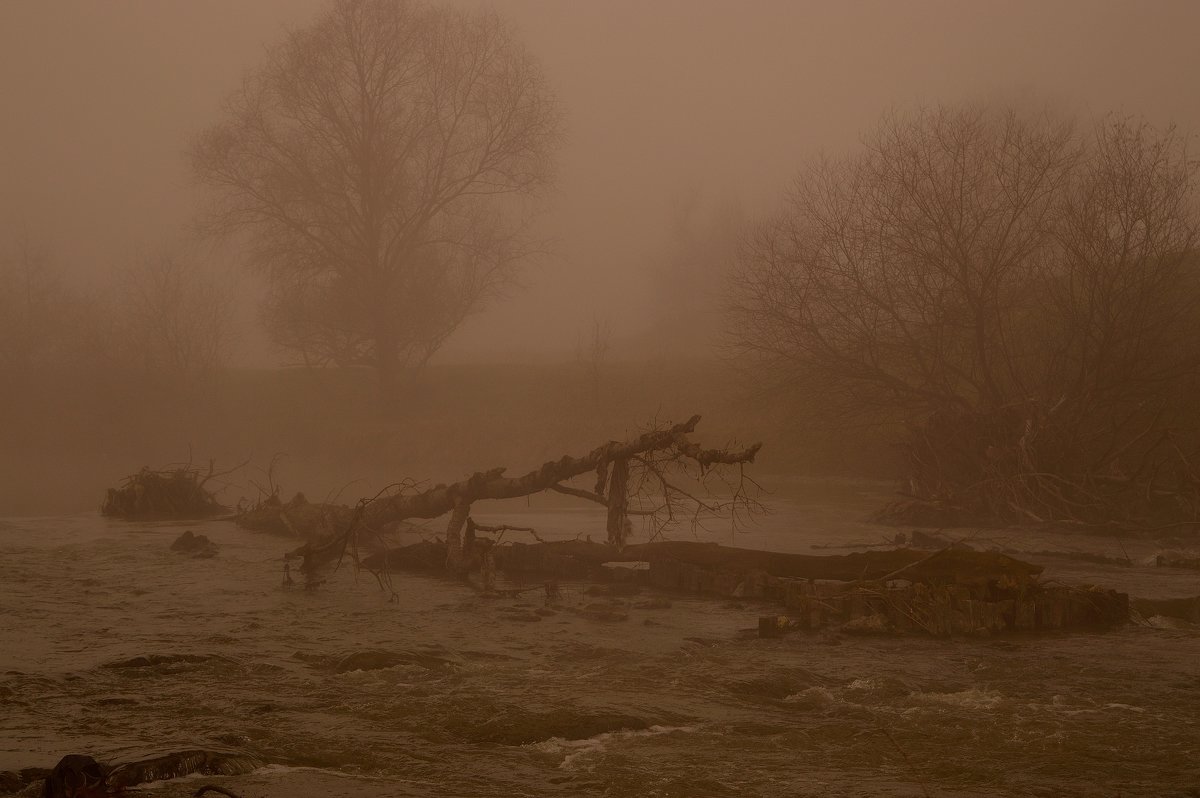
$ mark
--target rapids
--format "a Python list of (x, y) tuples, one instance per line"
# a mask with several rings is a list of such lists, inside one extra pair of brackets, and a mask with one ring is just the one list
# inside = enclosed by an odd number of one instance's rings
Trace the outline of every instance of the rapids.
[[(650, 604), (648, 593), (625, 599), (628, 621), (596, 621), (570, 610), (599, 600), (582, 583), (565, 584), (561, 603), (548, 609), (537, 592), (518, 599), (482, 599), (455, 581), (395, 575), (396, 602), (368, 575), (345, 566), (314, 592), (281, 585), (281, 554), (295, 542), (248, 532), (223, 521), (181, 524), (129, 523), (82, 516), (0, 519), (0, 770), (51, 766), (65, 753), (84, 753), (111, 763), (194, 747), (243, 754), (266, 764), (246, 775), (193, 777), (142, 785), (134, 795), (188, 796), (204, 778), (247, 796), (748, 796), (1194, 795), (1200, 780), (1200, 630), (1182, 622), (1163, 629), (1133, 625), (1112, 633), (981, 639), (871, 638), (826, 633), (760, 641), (751, 632), (763, 607), (675, 596)], [(1049, 578), (1098, 584), (1153, 598), (1200, 595), (1200, 573), (1152, 567), (1156, 543), (1027, 532), (961, 531), (973, 544), (1027, 551), (1072, 550), (1132, 559), (1133, 567), (1035, 556)], [(772, 500), (774, 512), (732, 541), (737, 545), (810, 552), (812, 547), (895, 534), (863, 522), (865, 502), (823, 503), (796, 496)], [(543, 536), (571, 537), (603, 528), (595, 511), (534, 503), (531, 507), (498, 506), (480, 515), (490, 522), (533, 522)], [(216, 557), (196, 560), (169, 550), (185, 528), (206, 535), (220, 547)], [(719, 529), (699, 535), (730, 543), (731, 531)]]

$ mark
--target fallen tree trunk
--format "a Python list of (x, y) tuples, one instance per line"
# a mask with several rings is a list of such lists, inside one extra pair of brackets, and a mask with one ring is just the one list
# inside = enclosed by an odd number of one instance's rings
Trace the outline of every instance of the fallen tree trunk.
[[(775, 601), (796, 612), (810, 628), (831, 622), (860, 624), (866, 629), (923, 630), (932, 634), (979, 633), (1106, 626), (1128, 617), (1128, 596), (1109, 592), (1044, 586), (1035, 581), (1042, 568), (1001, 554), (948, 546), (931, 552), (907, 549), (823, 556), (770, 552), (680, 540), (627, 544), (628, 515), (674, 518), (679, 501), (689, 500), (698, 512), (737, 507), (746, 500), (740, 480), (725, 504), (684, 491), (668, 468), (694, 462), (704, 475), (711, 467), (751, 463), (760, 446), (739, 450), (703, 449), (686, 439), (699, 421), (698, 415), (679, 425), (647, 432), (630, 441), (604, 444), (583, 457), (563, 457), (515, 479), (504, 477), (504, 468), (481, 472), (453, 484), (361, 502), (347, 530), (322, 542), (311, 542), (292, 553), (303, 558), (302, 568), (308, 575), (355, 544), (355, 560), (385, 582), (382, 571), (410, 570), (461, 575), (478, 568), (481, 592), (494, 595), (544, 589), (549, 602), (557, 594), (556, 579), (602, 575), (612, 563), (649, 563), (647, 569), (620, 569), (623, 579), (687, 593)], [(533, 529), (478, 525), (470, 515), (473, 501), (527, 496), (548, 489), (605, 505), (608, 541), (542, 541), (501, 545), (503, 532)], [(432, 518), (450, 514), (445, 540), (387, 549), (357, 561), (357, 535), (362, 531), (374, 535), (384, 526), (415, 518)], [(536, 587), (496, 592), (493, 583), (497, 568), (543, 583)], [(663, 490), (658, 509), (649, 510), (629, 498), (633, 490), (643, 500), (647, 483)], [(594, 491), (566, 485), (565, 481), (592, 472), (597, 474)], [(623, 612), (600, 612), (607, 621), (627, 617)]]
[[(549, 597), (560, 579), (601, 578), (618, 581), (611, 589), (638, 590), (640, 585), (699, 596), (756, 600), (783, 605), (788, 616), (762, 618), (762, 636), (774, 636), (788, 629), (838, 628), (848, 632), (920, 632), (936, 636), (1106, 628), (1125, 623), (1129, 617), (1129, 597), (1113, 591), (1042, 584), (1036, 580), (1042, 568), (998, 553), (948, 548), (934, 552), (901, 549), (825, 557), (759, 551), (692, 542), (659, 542), (618, 548), (580, 540), (491, 547), (489, 551), (498, 567), (517, 579), (542, 585), (501, 592), (497, 595), (545, 589)], [(363, 563), (371, 569), (441, 573), (441, 546), (426, 542), (374, 555)], [(649, 569), (605, 569), (605, 563), (648, 562)], [(616, 610), (609, 620), (626, 615)]]
[(705, 567), (747, 571), (759, 571), (774, 576), (817, 580), (872, 581), (888, 578), (962, 584), (973, 584), (1002, 579), (1021, 584), (1041, 573), (1042, 568), (998, 553), (951, 549), (934, 552), (906, 549), (823, 556), (792, 554), (722, 546), (714, 543), (667, 541), (633, 545), (618, 549), (606, 545), (573, 541), (534, 544), (517, 544), (497, 549), (495, 555), (499, 568), (520, 570), (523, 563), (535, 563), (544, 556), (565, 556), (596, 565), (618, 562), (652, 562), (668, 560)]
[[(859, 582), (891, 580), (974, 586), (1002, 584), (1005, 589), (1026, 585), (1043, 571), (1042, 567), (1018, 560), (1000, 553), (948, 548), (934, 552), (904, 549), (823, 556), (793, 554), (731, 547), (711, 543), (668, 541), (631, 545), (620, 548), (610, 545), (573, 540), (493, 547), (492, 552), (498, 569), (551, 576), (581, 574), (608, 563), (654, 563), (670, 561), (698, 567), (748, 573), (758, 572), (772, 576), (796, 579)], [(424, 542), (371, 555), (362, 562), (370, 570), (435, 570), (440, 564), (437, 544)]]
[[(651, 430), (630, 441), (604, 443), (582, 457), (563, 456), (517, 478), (504, 477), (505, 467), (476, 473), (464, 480), (415, 493), (399, 493), (361, 503), (347, 530), (323, 541), (307, 544), (291, 554), (301, 557), (307, 570), (342, 555), (351, 537), (360, 529), (372, 533), (398, 522), (411, 519), (432, 519), (450, 513), (445, 540), (447, 567), (459, 571), (468, 558), (464, 555), (462, 535), (472, 503), (479, 500), (517, 498), (551, 490), (590, 500), (609, 508), (608, 543), (618, 548), (625, 546), (628, 530), (625, 517), (635, 511), (629, 509), (628, 466), (634, 458), (662, 484), (665, 504), (652, 512), (665, 511), (672, 519), (675, 509), (671, 498), (685, 497), (707, 511), (721, 508), (720, 503), (707, 504), (675, 487), (665, 477), (666, 464), (688, 462), (698, 466), (702, 476), (716, 466), (752, 463), (762, 444), (755, 444), (742, 450), (704, 449), (688, 439), (701, 419), (697, 414), (685, 422), (664, 428)], [(560, 484), (593, 471), (598, 474), (597, 491), (585, 491)], [(739, 503), (752, 502), (740, 493), (725, 505), (736, 509)], [(643, 509), (635, 512), (647, 516), (651, 512)], [(656, 454), (663, 458), (657, 461), (648, 458)], [(611, 469), (612, 478), (604, 479)]]

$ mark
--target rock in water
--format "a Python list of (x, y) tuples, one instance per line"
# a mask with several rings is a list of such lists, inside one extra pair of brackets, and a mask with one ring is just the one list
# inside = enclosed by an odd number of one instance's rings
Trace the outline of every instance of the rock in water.
[(195, 535), (191, 530), (187, 530), (170, 545), (172, 550), (187, 554), (195, 558), (209, 558), (216, 555), (218, 547), (203, 534)]
[(91, 757), (84, 755), (66, 755), (56, 765), (45, 780), (42, 794), (44, 798), (106, 798), (109, 794), (107, 783), (107, 769)]

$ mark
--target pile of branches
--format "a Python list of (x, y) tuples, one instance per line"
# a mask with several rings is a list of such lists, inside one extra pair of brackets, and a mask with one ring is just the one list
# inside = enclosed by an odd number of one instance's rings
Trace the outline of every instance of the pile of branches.
[(152, 519), (167, 518), (192, 519), (209, 517), (229, 512), (206, 487), (210, 481), (229, 472), (216, 472), (212, 460), (205, 471), (189, 463), (153, 470), (145, 466), (135, 474), (126, 477), (119, 488), (109, 488), (100, 510), (103, 516), (131, 519)]
[(1138, 425), (1126, 422), (1124, 434), (1115, 434), (1114, 423), (1091, 435), (1060, 406), (1043, 411), (1034, 403), (1028, 402), (988, 411), (938, 411), (920, 425), (910, 428), (903, 447), (908, 460), (909, 477), (905, 499), (884, 509), (876, 519), (895, 523), (944, 526), (995, 523), (1034, 524), (1140, 529), (1200, 524), (1200, 472), (1195, 468), (1200, 451), (1186, 451), (1177, 432), (1162, 424), (1159, 414), (1148, 412)]
[(303, 493), (297, 493), (290, 501), (283, 503), (276, 491), (249, 507), (239, 509), (235, 521), (239, 526), (256, 531), (311, 540), (329, 536), (346, 527), (350, 520), (351, 510), (346, 506), (327, 503), (310, 503)]

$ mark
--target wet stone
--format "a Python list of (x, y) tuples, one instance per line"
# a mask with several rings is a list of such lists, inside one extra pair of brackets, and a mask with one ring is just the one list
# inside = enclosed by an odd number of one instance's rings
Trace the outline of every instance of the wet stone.
[(218, 550), (218, 546), (202, 534), (196, 535), (191, 530), (187, 530), (171, 544), (171, 550), (186, 554), (194, 558), (210, 558), (216, 555)]

